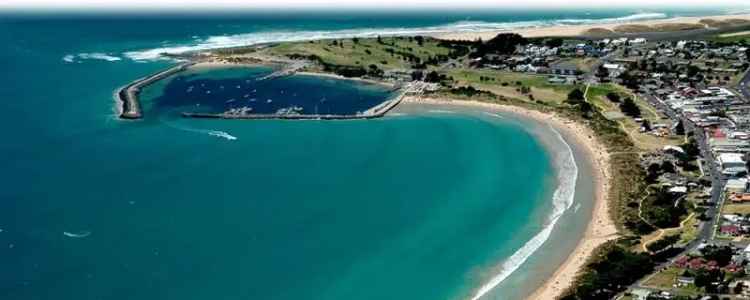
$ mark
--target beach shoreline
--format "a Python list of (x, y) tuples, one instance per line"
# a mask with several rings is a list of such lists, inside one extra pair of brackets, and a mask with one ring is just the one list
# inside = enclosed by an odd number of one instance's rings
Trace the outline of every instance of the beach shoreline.
[[(571, 25), (554, 25), (537, 27), (515, 28), (504, 30), (494, 30), (470, 32), (448, 32), (431, 34), (435, 38), (447, 40), (478, 40), (476, 39), (488, 40), (501, 33), (516, 33), (528, 38), (549, 37), (566, 37), (585, 36), (587, 31), (593, 29), (598, 29), (615, 30), (616, 27), (624, 25), (640, 25), (653, 26), (677, 24), (701, 24), (699, 21), (709, 19), (716, 21), (742, 20), (750, 22), (750, 14), (732, 14), (728, 15), (718, 15), (691, 17), (677, 17), (661, 19), (641, 20), (622, 22), (599, 23), (593, 24)], [(627, 34), (636, 35), (639, 33), (628, 33)], [(705, 29), (710, 28), (706, 25)]]
[(461, 107), (470, 107), (508, 113), (530, 119), (543, 124), (548, 124), (572, 142), (578, 144), (583, 149), (585, 158), (591, 163), (594, 180), (594, 198), (591, 218), (587, 225), (583, 236), (574, 249), (548, 279), (530, 295), (527, 299), (556, 299), (572, 284), (576, 277), (596, 248), (608, 241), (618, 237), (618, 233), (615, 225), (609, 214), (608, 194), (611, 180), (609, 154), (606, 149), (596, 138), (593, 132), (585, 125), (551, 113), (542, 112), (515, 106), (464, 100), (438, 99), (406, 97), (403, 101), (407, 103), (434, 105), (443, 105)]

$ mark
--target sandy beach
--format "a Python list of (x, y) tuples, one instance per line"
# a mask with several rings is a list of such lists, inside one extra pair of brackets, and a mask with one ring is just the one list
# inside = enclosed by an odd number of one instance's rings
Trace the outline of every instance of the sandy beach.
[(562, 37), (579, 36), (592, 29), (598, 29), (615, 30), (618, 26), (632, 25), (658, 26), (680, 24), (699, 24), (707, 28), (711, 28), (699, 21), (708, 19), (719, 22), (726, 21), (737, 21), (739, 20), (750, 21), (750, 14), (739, 14), (737, 15), (724, 15), (693, 17), (679, 17), (675, 18), (612, 23), (598, 24), (574, 25), (560, 25), (544, 27), (524, 28), (520, 28), (505, 30), (501, 30), (473, 32), (439, 33), (432, 36), (440, 39), (455, 40), (474, 40), (480, 38), (484, 40), (490, 39), (501, 33), (514, 32), (529, 38), (538, 37), (546, 37), (553, 36)]
[(586, 232), (583, 239), (579, 241), (575, 249), (549, 279), (531, 295), (528, 299), (555, 299), (570, 285), (589, 257), (598, 246), (610, 240), (617, 238), (618, 234), (614, 223), (610, 217), (608, 196), (610, 181), (610, 170), (609, 155), (604, 146), (596, 139), (594, 134), (587, 126), (553, 114), (527, 109), (521, 107), (471, 101), (443, 99), (427, 99), (407, 97), (402, 101), (412, 103), (442, 105), (452, 105), (468, 107), (476, 107), (515, 114), (551, 125), (569, 139), (573, 139), (575, 143), (583, 147), (595, 171), (595, 197), (592, 217), (588, 224)]

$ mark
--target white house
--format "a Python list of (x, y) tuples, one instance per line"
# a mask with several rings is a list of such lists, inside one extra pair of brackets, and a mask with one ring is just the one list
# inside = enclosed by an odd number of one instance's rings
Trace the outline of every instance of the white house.
[(743, 158), (743, 154), (739, 153), (721, 153), (718, 158), (718, 160), (722, 168), (722, 173), (729, 175), (735, 175), (741, 172), (747, 172), (746, 164)]

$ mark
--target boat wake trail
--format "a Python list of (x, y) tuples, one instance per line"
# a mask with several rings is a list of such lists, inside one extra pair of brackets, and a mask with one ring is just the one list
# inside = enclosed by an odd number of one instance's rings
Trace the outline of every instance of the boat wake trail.
[(212, 136), (223, 138), (229, 140), (237, 140), (237, 137), (233, 136), (228, 133), (223, 131), (211, 130), (203, 130), (205, 131), (200, 131)]
[(575, 190), (578, 174), (578, 168), (575, 161), (571, 147), (564, 139), (560, 133), (550, 126), (550, 128), (556, 135), (559, 141), (565, 147), (560, 151), (555, 151), (553, 159), (557, 168), (557, 177), (558, 185), (553, 194), (553, 206), (552, 211), (548, 218), (544, 228), (501, 264), (499, 273), (493, 276), (488, 282), (481, 286), (471, 299), (477, 300), (486, 295), (520, 267), (523, 263), (547, 241), (551, 233), (558, 221), (562, 216), (574, 203)]
[(72, 233), (66, 231), (62, 234), (68, 237), (75, 238), (83, 238), (87, 237), (92, 233), (89, 231), (81, 231)]
[(176, 125), (162, 119), (162, 122), (171, 128), (183, 131), (207, 135), (211, 136), (225, 139), (231, 141), (237, 140), (238, 138), (225, 131), (206, 129), (201, 129), (183, 126)]

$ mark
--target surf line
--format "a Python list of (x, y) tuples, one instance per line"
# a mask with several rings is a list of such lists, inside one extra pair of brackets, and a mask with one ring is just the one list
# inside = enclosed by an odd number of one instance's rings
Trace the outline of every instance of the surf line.
[(90, 231), (81, 231), (73, 233), (71, 232), (64, 231), (63, 234), (64, 235), (68, 237), (75, 238), (83, 238), (87, 237), (92, 234), (91, 233)]
[(575, 196), (575, 191), (578, 175), (578, 169), (572, 149), (560, 133), (551, 126), (548, 127), (556, 134), (558, 139), (565, 147), (564, 151), (556, 151), (554, 159), (558, 169), (557, 176), (558, 182), (558, 186), (553, 194), (553, 208), (551, 213), (548, 217), (548, 221), (544, 228), (501, 264), (499, 273), (495, 275), (485, 284), (480, 287), (471, 299), (478, 300), (486, 295), (512, 274), (530, 258), (549, 238), (558, 221), (569, 208), (574, 204)]

